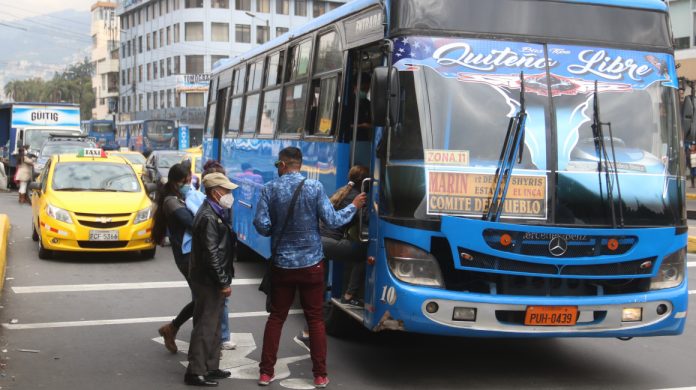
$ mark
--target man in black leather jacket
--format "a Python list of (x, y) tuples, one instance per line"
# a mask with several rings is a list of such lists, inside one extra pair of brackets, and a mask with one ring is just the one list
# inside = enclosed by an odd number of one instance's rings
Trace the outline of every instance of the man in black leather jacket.
[(192, 237), (192, 254), (190, 262), (189, 276), (195, 300), (193, 319), (194, 326), (191, 336), (188, 357), (189, 364), (184, 378), (186, 384), (197, 386), (218, 386), (216, 380), (230, 377), (230, 371), (219, 370), (221, 326), (220, 316), (225, 300), (231, 293), (231, 284), (234, 273), (232, 262), (236, 237), (230, 228), (228, 211), (231, 207), (233, 202), (231, 191), (237, 187), (223, 173), (212, 173), (205, 176), (202, 183), (205, 188), (206, 198), (194, 218)]

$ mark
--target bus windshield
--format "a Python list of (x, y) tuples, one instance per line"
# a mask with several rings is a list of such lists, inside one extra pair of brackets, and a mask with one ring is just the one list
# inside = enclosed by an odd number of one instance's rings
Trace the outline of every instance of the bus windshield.
[[(520, 110), (520, 74), (524, 71), (527, 118), (522, 161), (516, 165), (503, 212), (503, 218), (561, 224), (606, 226), (612, 223), (604, 171), (616, 160), (623, 213), (627, 226), (670, 226), (679, 222), (679, 177), (682, 164), (676, 105), (676, 76), (672, 71), (673, 58), (665, 54), (598, 48), (459, 39), (407, 37), (396, 39), (394, 61), (399, 71), (402, 102), (400, 124), (391, 133), (386, 192), (390, 214), (400, 218), (436, 219), (443, 215), (481, 218), (490, 201), (494, 175), (505, 139), (509, 120)], [(608, 124), (603, 128), (609, 163), (604, 160), (600, 170), (592, 126), (595, 80), (597, 85), (601, 122)], [(619, 207), (618, 190), (615, 185), (613, 191), (615, 206)], [(611, 67), (600, 67), (599, 63), (609, 63)]]
[(150, 139), (157, 142), (162, 142), (169, 141), (174, 135), (174, 127), (171, 121), (148, 121), (147, 124), (147, 129), (146, 136)]

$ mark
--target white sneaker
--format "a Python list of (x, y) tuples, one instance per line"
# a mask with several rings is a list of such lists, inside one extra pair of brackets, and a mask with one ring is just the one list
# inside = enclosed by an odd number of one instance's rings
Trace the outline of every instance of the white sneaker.
[(237, 346), (237, 344), (232, 341), (226, 341), (222, 343), (221, 344), (221, 350), (235, 350)]

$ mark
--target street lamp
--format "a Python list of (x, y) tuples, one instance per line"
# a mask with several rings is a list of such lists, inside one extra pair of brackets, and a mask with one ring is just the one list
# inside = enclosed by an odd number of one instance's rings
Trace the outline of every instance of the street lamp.
[[(268, 35), (267, 39), (265, 41), (271, 40), (270, 39), (270, 31), (269, 20), (267, 19), (262, 18), (251, 12), (245, 11), (245, 14), (253, 19), (258, 19), (264, 22), (265, 22), (266, 30), (266, 32)], [(258, 36), (257, 39), (258, 41)]]

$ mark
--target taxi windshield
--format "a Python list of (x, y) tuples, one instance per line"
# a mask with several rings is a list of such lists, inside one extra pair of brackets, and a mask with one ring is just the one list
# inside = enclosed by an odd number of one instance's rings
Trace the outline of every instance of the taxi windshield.
[(145, 164), (145, 159), (142, 155), (134, 153), (111, 153), (111, 155), (122, 157), (126, 159), (131, 163), (133, 164), (137, 164), (141, 165)]
[(57, 164), (53, 174), (52, 189), (58, 191), (85, 191), (108, 192), (136, 192), (140, 191), (140, 185), (136, 176), (132, 168), (126, 164), (108, 163), (63, 162)]

